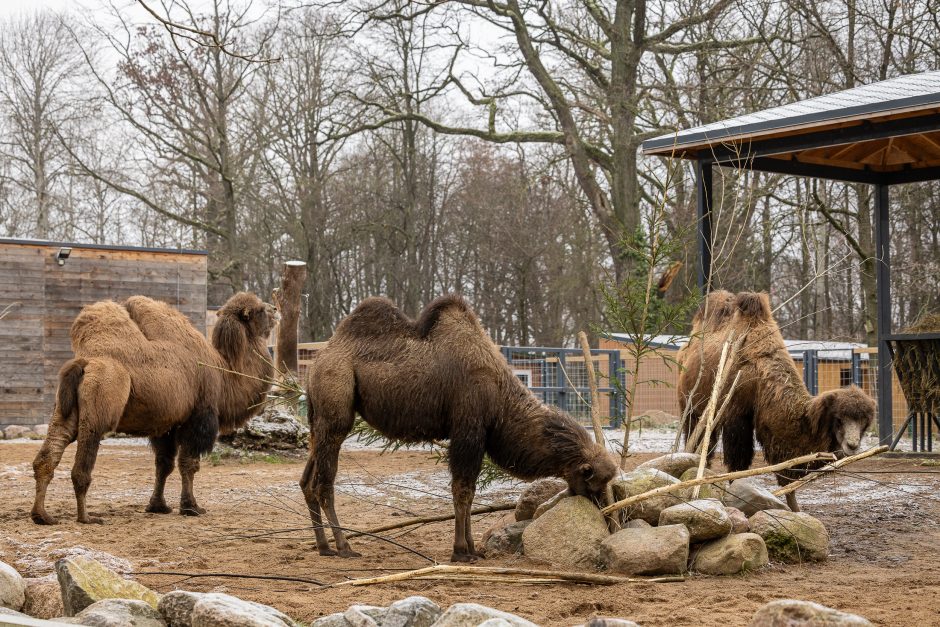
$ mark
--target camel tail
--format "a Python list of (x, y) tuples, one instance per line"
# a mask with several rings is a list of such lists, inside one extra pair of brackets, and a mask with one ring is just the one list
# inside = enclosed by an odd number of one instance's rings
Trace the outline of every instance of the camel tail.
[(466, 302), (461, 296), (454, 294), (450, 294), (439, 297), (426, 306), (415, 323), (415, 328), (418, 334), (422, 338), (427, 338), (437, 323), (442, 313), (451, 307), (455, 307), (462, 311), (466, 312), (470, 311), (469, 307)]
[(59, 374), (59, 384), (57, 392), (57, 402), (60, 414), (64, 419), (68, 418), (78, 411), (78, 387), (84, 375), (84, 369), (88, 362), (84, 359), (80, 358), (69, 360), (62, 368)]

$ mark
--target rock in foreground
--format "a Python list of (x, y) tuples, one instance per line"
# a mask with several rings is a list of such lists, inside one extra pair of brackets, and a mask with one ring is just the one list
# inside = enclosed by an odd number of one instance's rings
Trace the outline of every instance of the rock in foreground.
[(56, 571), (61, 592), (63, 607), (66, 616), (74, 616), (93, 603), (105, 599), (127, 599), (144, 601), (156, 610), (159, 598), (155, 592), (136, 582), (125, 579), (93, 559), (83, 556), (73, 556), (56, 561)]
[(523, 549), (523, 543), (522, 536), (525, 529), (533, 521), (529, 520), (520, 520), (512, 523), (492, 532), (484, 543), (483, 548), (485, 556), (493, 556), (499, 554), (512, 554), (521, 553)]
[(700, 542), (722, 537), (731, 533), (733, 526), (731, 519), (724, 507), (717, 499), (700, 499), (672, 506), (662, 511), (659, 520), (659, 526), (678, 524), (684, 524), (689, 532), (691, 542)]
[(677, 478), (690, 468), (697, 467), (699, 463), (700, 456), (693, 453), (678, 452), (656, 458), (643, 463), (637, 466), (637, 470), (652, 469), (658, 470)]
[(125, 599), (104, 599), (90, 605), (76, 615), (74, 622), (91, 627), (166, 627), (167, 623), (163, 619), (160, 613), (150, 605), (142, 601)]
[(734, 481), (727, 487), (727, 491), (722, 499), (725, 505), (739, 509), (748, 517), (752, 516), (759, 511), (772, 509), (789, 510), (788, 506), (781, 500), (775, 496), (767, 489), (748, 479), (739, 479)]
[(689, 533), (684, 525), (668, 525), (659, 527), (623, 529), (608, 537), (601, 545), (601, 557), (608, 570), (615, 573), (649, 575), (683, 573), (686, 569), (689, 552)]
[(513, 627), (536, 627), (536, 624), (515, 615), (474, 603), (458, 603), (449, 607), (433, 625), (435, 627), (475, 627), (486, 622), (492, 626), (491, 620), (501, 620)]
[(261, 604), (243, 600), (230, 595), (218, 593), (207, 593), (200, 596), (192, 608), (191, 618), (191, 627), (295, 627), (296, 623), (287, 616), (274, 608)]
[(749, 520), (752, 531), (763, 538), (771, 558), (791, 563), (810, 561), (826, 561), (829, 551), (829, 537), (826, 528), (820, 521), (805, 513), (786, 510), (768, 510), (755, 513)]
[(768, 562), (768, 551), (762, 538), (756, 534), (750, 533), (741, 533), (732, 535), (709, 542), (700, 547), (694, 554), (691, 569), (702, 574), (717, 575), (730, 575), (756, 569), (765, 566)]
[(550, 499), (568, 487), (566, 482), (560, 479), (554, 478), (545, 478), (531, 483), (524, 489), (519, 498), (515, 510), (515, 520), (519, 521), (532, 519), (536, 510), (541, 504)]
[(600, 555), (600, 544), (609, 534), (606, 522), (599, 509), (587, 498), (580, 496), (563, 498), (551, 509), (529, 524), (522, 533), (524, 552), (526, 556), (564, 566), (586, 569), (596, 568)]
[[(610, 484), (615, 502), (658, 488), (679, 483), (678, 479), (657, 469), (647, 468), (624, 473)], [(684, 501), (673, 493), (646, 499), (621, 510), (621, 520), (642, 519), (653, 525), (657, 524), (662, 510)]]
[(813, 602), (794, 600), (777, 600), (769, 603), (760, 608), (750, 622), (750, 627), (869, 627), (873, 624), (863, 617), (833, 609)]
[(22, 609), (26, 601), (25, 596), (26, 583), (22, 576), (11, 566), (3, 562), (0, 562), (0, 607), (3, 607), (18, 611)]

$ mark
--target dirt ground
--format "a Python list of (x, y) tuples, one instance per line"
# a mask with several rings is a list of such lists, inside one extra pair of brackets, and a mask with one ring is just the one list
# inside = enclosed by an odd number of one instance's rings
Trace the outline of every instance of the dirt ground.
[[(443, 606), (462, 601), (477, 602), (517, 614), (543, 625), (575, 625), (594, 615), (623, 616), (648, 627), (659, 625), (745, 625), (759, 606), (777, 598), (807, 599), (861, 614), (882, 626), (940, 624), (940, 535), (937, 469), (906, 460), (882, 459), (852, 465), (853, 474), (827, 479), (802, 493), (803, 509), (819, 517), (831, 532), (831, 558), (824, 564), (791, 565), (773, 564), (760, 572), (733, 578), (691, 576), (684, 583), (619, 585), (611, 587), (477, 584), (436, 581), (412, 582), (357, 588), (322, 589), (303, 583), (136, 574), (137, 579), (162, 593), (177, 588), (224, 591), (277, 607), (298, 620), (309, 621), (357, 603), (382, 605), (413, 594), (426, 595)], [(50, 574), (54, 561), (72, 547), (108, 552), (136, 571), (170, 570), (191, 573), (241, 573), (303, 577), (332, 582), (427, 566), (429, 560), (384, 542), (359, 537), (352, 544), (365, 556), (349, 560), (318, 556), (309, 530), (250, 538), (265, 531), (301, 528), (308, 524), (297, 483), (303, 460), (228, 460), (204, 465), (197, 478), (197, 496), (210, 513), (198, 518), (143, 513), (152, 483), (152, 457), (140, 441), (110, 440), (101, 449), (89, 497), (91, 513), (107, 518), (104, 526), (76, 524), (69, 471), (75, 448), (68, 449), (50, 489), (47, 509), (61, 520), (56, 527), (40, 527), (28, 520), (33, 488), (31, 461), (40, 443), (0, 442), (0, 558), (30, 577)], [(446, 471), (422, 452), (404, 451), (382, 455), (370, 450), (344, 450), (340, 463), (338, 510), (343, 525), (364, 529), (394, 521), (396, 517), (450, 512), (451, 504)], [(451, 551), (452, 521), (427, 525), (396, 536), (397, 541), (439, 562), (447, 562)], [(500, 485), (479, 495), (477, 504), (510, 501), (519, 486)], [(543, 567), (530, 559), (521, 557), (487, 560), (483, 564)], [(501, 515), (494, 514), (475, 519), (476, 538)], [(178, 502), (178, 474), (168, 484), (168, 503)], [(655, 455), (645, 452), (630, 459), (633, 466)]]

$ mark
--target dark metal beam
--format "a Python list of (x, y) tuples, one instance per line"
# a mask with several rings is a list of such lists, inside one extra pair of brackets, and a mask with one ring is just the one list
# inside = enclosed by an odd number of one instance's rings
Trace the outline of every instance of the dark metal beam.
[(708, 160), (698, 159), (695, 166), (697, 194), (698, 232), (700, 255), (700, 263), (698, 279), (698, 285), (703, 295), (709, 293), (711, 286), (712, 256), (712, 225), (713, 191), (712, 162)]
[(893, 427), (892, 414), (892, 359), (887, 337), (891, 334), (890, 248), (889, 211), (889, 186), (877, 184), (874, 188), (875, 194), (875, 252), (877, 307), (878, 367), (878, 413), (879, 437), (882, 444), (891, 444)]
[(940, 130), (940, 114), (935, 114), (906, 118), (877, 123), (866, 120), (859, 124), (847, 127), (815, 132), (811, 131), (801, 135), (756, 140), (733, 146), (726, 144), (712, 145), (708, 157), (718, 162), (746, 159), (859, 142), (875, 140)]
[(786, 160), (764, 157), (758, 157), (750, 159), (745, 158), (721, 161), (717, 164), (726, 167), (744, 168), (759, 171), (827, 179), (840, 181), (874, 184), (883, 182), (884, 174), (869, 170), (862, 170), (823, 165), (813, 164), (791, 160)]
[(885, 172), (883, 182), (891, 185), (898, 184), (940, 180), (940, 167), (935, 166), (933, 167), (920, 168), (886, 173)]

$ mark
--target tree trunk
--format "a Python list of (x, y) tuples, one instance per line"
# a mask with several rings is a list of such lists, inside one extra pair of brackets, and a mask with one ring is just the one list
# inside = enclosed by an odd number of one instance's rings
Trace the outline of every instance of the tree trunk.
[(300, 314), (300, 306), (302, 291), (305, 284), (307, 269), (306, 263), (302, 261), (287, 261), (284, 266), (281, 287), (275, 290), (272, 297), (281, 317), (276, 329), (275, 350), (275, 367), (286, 375), (290, 373), (296, 377), (298, 369), (298, 325)]

